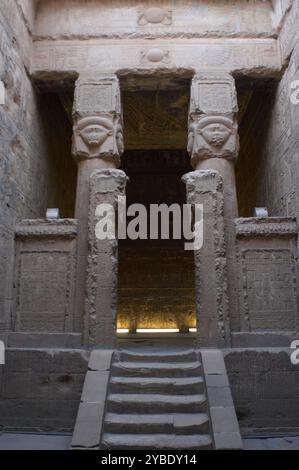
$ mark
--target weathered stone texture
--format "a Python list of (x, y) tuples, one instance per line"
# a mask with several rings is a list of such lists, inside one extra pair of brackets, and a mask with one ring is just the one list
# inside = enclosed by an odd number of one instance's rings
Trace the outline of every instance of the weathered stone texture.
[(16, 219), (44, 216), (47, 206), (60, 207), (62, 215), (73, 216), (75, 181), (75, 168), (69, 156), (70, 150), (70, 127), (64, 117), (61, 106), (56, 96), (38, 96), (27, 75), (31, 49), (30, 29), (33, 15), (30, 2), (17, 2), (8, 0), (0, 2), (0, 47), (1, 51), (0, 64), (0, 78), (4, 83), (6, 92), (5, 105), (0, 105), (0, 129), (1, 137), (0, 160), (0, 306), (0, 331), (6, 330), (9, 326), (12, 300), (13, 240)]
[(24, 429), (68, 431), (73, 429), (88, 362), (88, 354), (83, 351), (52, 350), (48, 349), (41, 350), (33, 349), (6, 349), (6, 365), (2, 366), (0, 378), (0, 426), (9, 429)]
[[(122, 125), (122, 114), (119, 81), (115, 74), (98, 73), (94, 75), (87, 73), (82, 73), (76, 82), (72, 116), (74, 125), (72, 153), (78, 163), (78, 172), (75, 215), (79, 222), (78, 241), (78, 255), (75, 312), (76, 329), (82, 332), (83, 324), (83, 318), (86, 281), (86, 276), (88, 249), (88, 230), (90, 238), (94, 236), (94, 227), (89, 226), (90, 194), (90, 178), (94, 171), (104, 169), (112, 169), (120, 165), (120, 157), (124, 149)], [(109, 269), (109, 262), (107, 254), (106, 269)], [(89, 302), (90, 298), (85, 300)]]
[(251, 218), (247, 219), (236, 219), (237, 246), (239, 281), (239, 326), (234, 322), (234, 330), (257, 332), (266, 331), (270, 332), (285, 331), (291, 332), (295, 335), (298, 330), (297, 277), (297, 227), (295, 219), (271, 218)]
[(281, 63), (278, 44), (275, 39), (228, 39), (224, 42), (219, 39), (209, 40), (201, 39), (187, 40), (171, 38), (154, 43), (156, 47), (149, 47), (148, 41), (139, 39), (135, 41), (123, 40), (117, 44), (101, 39), (97, 39), (91, 42), (87, 41), (74, 40), (69, 42), (61, 40), (53, 41), (35, 40), (31, 66), (31, 74), (36, 80), (45, 78), (54, 79), (59, 72), (61, 78), (76, 77), (77, 73), (83, 72), (87, 69), (94, 72), (99, 70), (114, 71), (118, 70), (122, 73), (126, 74), (128, 70), (136, 72), (163, 69), (175, 74), (178, 69), (191, 69), (199, 72), (201, 68), (220, 67), (226, 70), (239, 71), (247, 71), (249, 75), (255, 76), (261, 72), (264, 76), (276, 77), (281, 69)]
[(272, 23), (275, 28), (281, 28), (282, 25), (286, 15), (292, 5), (293, 1), (294, 0), (271, 0), (272, 7), (272, 11), (271, 15), (272, 19)]
[[(34, 51), (31, 70), (36, 79), (59, 71), (61, 76), (76, 75), (76, 71), (95, 70), (115, 70), (166, 68), (174, 72), (177, 68), (187, 68), (200, 71), (202, 67), (222, 67), (228, 70), (249, 70), (254, 74), (260, 71), (264, 74), (275, 75), (279, 72), (281, 64), (278, 44), (275, 38), (277, 32), (273, 26), (271, 18), (271, 5), (269, 1), (255, 0), (240, 0), (237, 7), (233, 0), (194, 2), (187, 0), (175, 4), (169, 0), (156, 3), (149, 1), (140, 3), (135, 0), (104, 2), (93, 0), (88, 2), (51, 0), (39, 2), (34, 37)], [(118, 44), (113, 43), (108, 39), (118, 39)], [(148, 39), (156, 39), (155, 44), (150, 44)]]
[(125, 196), (126, 176), (123, 171), (114, 169), (107, 169), (105, 170), (95, 170), (90, 177), (90, 190), (88, 228), (88, 250), (85, 306), (84, 325), (85, 340), (88, 345), (94, 347), (113, 348), (115, 340), (117, 299), (117, 268), (118, 264), (117, 253), (117, 245), (116, 220), (114, 217), (114, 238), (102, 240), (97, 236), (97, 224), (101, 218), (97, 208), (100, 204), (108, 204), (114, 208), (115, 214), (117, 214), (117, 204), (119, 196)]
[[(270, 16), (271, 8), (269, 2), (250, 0), (241, 0), (238, 8), (233, 0), (226, 1), (194, 2), (187, 0), (174, 3), (170, 0), (164, 0), (157, 2), (147, 0), (140, 2), (136, 0), (116, 1), (112, 2), (92, 0), (87, 3), (79, 0), (44, 0), (39, 3), (35, 33), (37, 37), (47, 38), (52, 37), (80, 37), (84, 38), (113, 36), (130, 37), (146, 37), (150, 34), (164, 37), (165, 35), (176, 36), (183, 34), (187, 37), (212, 35), (223, 36), (235, 36), (237, 27), (239, 36), (269, 36), (273, 33)], [(117, 7), (118, 14), (114, 15)], [(251, 21), (254, 14), (255, 21)], [(214, 27), (217, 21), (217, 28)]]
[(199, 250), (194, 251), (195, 258), (195, 274), (196, 306), (198, 330), (198, 342), (200, 347), (211, 346), (221, 346), (229, 344), (229, 315), (226, 246), (224, 232), (223, 180), (219, 173), (213, 170), (202, 170), (189, 173), (183, 177), (187, 187), (187, 202), (191, 204), (203, 204), (203, 247)]
[(68, 219), (52, 220), (41, 220), (37, 219), (33, 221), (24, 221), (16, 227), (16, 246), (15, 281), (16, 293), (15, 306), (12, 324), (12, 329), (16, 331), (53, 332), (73, 332), (74, 323), (73, 319), (76, 264), (76, 249), (77, 221)]
[[(192, 79), (189, 115), (188, 148), (191, 158), (191, 164), (197, 170), (215, 171), (221, 177), (223, 196), (223, 213), (221, 213), (222, 208), (218, 208), (219, 212), (218, 216), (223, 217), (224, 231), (225, 254), (228, 274), (227, 278), (224, 282), (228, 288), (229, 310), (231, 319), (235, 317), (238, 311), (236, 286), (235, 231), (233, 219), (238, 215), (234, 163), (238, 157), (239, 147), (238, 125), (236, 120), (238, 108), (236, 87), (234, 78), (229, 73), (219, 70), (204, 70)], [(209, 250), (205, 254), (207, 239), (211, 239), (210, 234), (205, 234), (203, 251), (205, 258)], [(201, 279), (206, 276), (201, 272)], [(205, 217), (204, 225), (208, 224)], [(209, 205), (206, 199), (205, 206)], [(218, 258), (215, 264), (219, 264)], [(227, 320), (223, 319), (224, 325)]]
[(279, 40), (282, 57), (283, 62), (287, 61), (291, 54), (298, 41), (299, 37), (298, 29), (299, 11), (299, 5), (298, 1), (291, 0), (283, 0), (279, 2), (283, 5), (281, 5), (281, 29), (279, 35)]
[(299, 373), (298, 366), (291, 365), (290, 356), (290, 350), (277, 348), (269, 349), (238, 349), (225, 352), (225, 361), (234, 402), (241, 430), (245, 432), (267, 428), (267, 432), (280, 430), (284, 433), (287, 429), (298, 428), (299, 407), (298, 400)]
[(282, 31), (279, 38), (282, 49), (286, 48), (284, 55), (290, 59), (284, 74), (275, 90), (268, 89), (268, 91), (254, 90), (253, 98), (240, 125), (241, 149), (237, 171), (239, 208), (242, 216), (252, 216), (254, 207), (259, 206), (267, 206), (270, 216), (299, 216), (298, 174), (299, 136), (299, 105), (291, 103), (291, 97), (295, 90), (291, 88), (292, 83), (299, 79), (299, 55), (298, 26), (299, 2), (293, 1), (291, 10), (286, 14)]
[(110, 376), (111, 363), (113, 355), (113, 350), (94, 349), (91, 354), (88, 366), (88, 371), (86, 375), (79, 408), (72, 440), (72, 448), (99, 448), (100, 440), (103, 425), (108, 385)]

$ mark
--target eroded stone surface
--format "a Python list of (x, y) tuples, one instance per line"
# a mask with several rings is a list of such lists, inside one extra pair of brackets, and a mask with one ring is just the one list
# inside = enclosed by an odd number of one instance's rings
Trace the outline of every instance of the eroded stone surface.
[(202, 249), (195, 251), (195, 271), (197, 316), (198, 322), (201, 326), (199, 330), (199, 341), (201, 346), (222, 344), (229, 341), (228, 331), (229, 325), (229, 316), (227, 290), (227, 276), (226, 249), (224, 235), (224, 220), (223, 187), (222, 179), (218, 172), (211, 170), (189, 172), (184, 178), (187, 189), (187, 201), (192, 204), (203, 204), (203, 217), (204, 221), (203, 236), (204, 244)]
[(41, 220), (37, 219), (33, 221), (24, 221), (17, 226), (16, 233), (17, 240), (16, 247), (16, 285), (15, 314), (13, 318), (13, 331), (61, 333), (72, 332), (73, 328), (74, 295), (77, 251), (76, 246), (77, 221), (68, 219), (63, 220)]
[[(130, 149), (146, 135), (142, 148), (160, 144), (159, 135), (166, 135), (163, 148), (185, 148), (187, 111), (176, 117), (175, 109), (188, 100), (188, 94), (159, 100), (165, 77), (184, 80), (184, 87), (192, 78), (188, 148), (197, 171), (187, 177), (189, 201), (205, 202), (207, 216), (205, 250), (195, 255), (199, 339), (202, 344), (230, 345), (231, 333), (233, 346), (285, 346), (298, 336), (297, 275), (297, 226), (293, 217), (298, 216), (298, 107), (294, 85), (298, 79), (298, 2), (287, 0), (259, 1), (225, 1), (141, 2), (105, 2), (4, 0), (0, 4), (1, 36), (0, 78), (5, 88), (5, 104), (0, 106), (1, 167), (0, 250), (0, 333), (10, 346), (21, 348), (38, 346), (44, 350), (8, 351), (8, 361), (1, 374), (1, 425), (59, 429), (72, 427), (81, 389), (86, 358), (84, 352), (74, 353), (71, 348), (80, 347), (83, 332), (85, 345), (114, 346), (117, 291), (117, 252), (115, 243), (99, 243), (94, 239), (95, 205), (100, 201), (115, 201), (115, 195), (124, 193), (125, 175), (112, 169), (119, 164), (124, 145), (119, 76), (124, 89), (135, 81), (142, 93), (152, 77), (151, 111), (144, 120), (128, 105), (126, 117), (132, 123)], [(229, 351), (227, 361), (239, 418), (244, 427), (294, 428), (298, 414), (297, 372), (289, 359), (289, 351), (235, 351)], [(146, 400), (146, 406), (168, 407), (170, 399), (158, 402), (154, 398), (167, 388), (171, 392), (199, 388), (197, 397), (203, 395), (202, 380), (181, 381), (181, 374), (198, 371), (197, 367), (177, 367), (165, 360), (158, 372), (179, 375), (174, 381), (160, 380), (150, 360), (128, 366), (126, 361), (121, 361), (114, 370), (124, 375), (112, 381), (111, 403), (117, 408), (121, 402), (118, 391), (133, 395), (133, 400), (122, 400), (131, 407), (135, 407), (134, 396), (140, 387), (154, 392)], [(227, 381), (214, 364), (207, 380), (216, 425), (215, 442), (217, 448), (237, 448), (239, 437), (230, 425), (237, 420), (225, 410), (230, 401)], [(74, 124), (73, 152), (79, 164), (76, 211), (79, 225), (70, 220), (40, 222), (47, 207), (60, 207), (62, 216), (73, 217), (76, 172), (70, 156), (71, 124)], [(97, 387), (105, 389), (109, 367), (109, 351), (100, 365), (91, 365), (87, 379), (94, 378), (84, 392), (89, 400)], [(241, 137), (241, 156), (238, 164), (237, 183), (241, 216), (250, 216), (255, 206), (268, 206), (270, 219), (239, 219), (233, 165), (239, 151), (237, 119)], [(95, 421), (101, 421), (104, 407), (98, 407), (83, 413), (83, 423), (95, 434), (87, 436), (86, 446), (99, 446), (99, 428)], [(123, 436), (112, 436), (118, 418), (111, 415), (105, 443), (113, 447), (123, 444)], [(164, 432), (171, 425), (167, 420), (154, 417), (149, 425)], [(171, 439), (165, 436), (161, 445), (184, 447), (189, 439)], [(16, 237), (16, 307), (12, 295), (15, 233)], [(73, 123), (70, 118), (72, 91), (77, 75)], [(97, 187), (92, 175), (94, 170), (107, 171)], [(77, 295), (74, 308), (74, 263), (81, 267), (77, 272)], [(38, 95), (31, 83), (28, 72), (41, 89), (52, 93)], [(192, 439), (192, 446), (210, 445), (209, 439)], [(145, 99), (138, 104), (142, 115), (148, 111)], [(142, 444), (143, 434), (137, 440), (124, 443), (129, 446)], [(50, 346), (69, 349), (62, 352), (45, 350)], [(206, 421), (198, 416), (189, 429)], [(281, 79), (277, 87), (264, 78)], [(150, 309), (141, 313), (149, 325)], [(241, 106), (237, 117), (236, 90)], [(180, 427), (187, 428), (185, 415)], [(163, 124), (156, 118), (163, 113)], [(135, 376), (141, 366), (142, 377)]]
[[(99, 4), (96, 0), (89, 1), (88, 4), (75, 0), (70, 5), (69, 0), (53, 0), (42, 2), (39, 7), (35, 28), (35, 35), (40, 38), (52, 38), (63, 37), (68, 38), (79, 37), (83, 38), (102, 37), (134, 37), (178, 36), (182, 35), (186, 37), (211, 36), (250, 36), (254, 37), (271, 36), (273, 32), (271, 21), (271, 7), (270, 2), (241, 1), (241, 7), (236, 9), (233, 0), (204, 3), (199, 2), (195, 4), (188, 0), (174, 4), (169, 0), (163, 0), (158, 2), (146, 1), (128, 0), (116, 3), (104, 1)], [(217, 29), (215, 32), (215, 21), (217, 21)], [(119, 14), (115, 15), (116, 6)], [(255, 22), (251, 21), (254, 16)], [(281, 11), (277, 11), (278, 16)]]
[(89, 238), (88, 261), (86, 287), (85, 314), (84, 319), (86, 340), (89, 345), (113, 348), (115, 340), (117, 295), (117, 239), (103, 240), (97, 238), (96, 227), (100, 216), (97, 211), (97, 206), (104, 203), (111, 204), (115, 209), (118, 196), (124, 195), (126, 183), (126, 176), (124, 172), (120, 170), (106, 170), (97, 170), (93, 172), (90, 178), (90, 188), (89, 211), (88, 234)]

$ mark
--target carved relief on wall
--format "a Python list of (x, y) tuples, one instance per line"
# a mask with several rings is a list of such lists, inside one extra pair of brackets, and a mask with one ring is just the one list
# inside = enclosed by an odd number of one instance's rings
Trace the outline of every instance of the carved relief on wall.
[(99, 158), (110, 159), (119, 164), (119, 158), (124, 149), (122, 126), (119, 117), (114, 117), (110, 115), (105, 115), (98, 117), (100, 116), (87, 117), (80, 119), (74, 127), (73, 146), (73, 154), (78, 158)]
[(241, 250), (241, 259), (243, 287), (243, 297), (244, 315), (247, 320), (248, 326), (251, 331), (279, 331), (283, 330), (292, 331), (296, 330), (297, 303), (296, 294), (296, 282), (295, 261), (289, 249), (276, 248), (276, 249), (256, 247), (254, 245), (250, 248)]
[(138, 25), (140, 26), (144, 26), (150, 24), (154, 24), (171, 25), (172, 23), (172, 11), (170, 10), (166, 10), (162, 8), (158, 7), (152, 7), (139, 11), (138, 14)]
[(143, 64), (149, 64), (152, 66), (156, 63), (161, 63), (166, 65), (171, 63), (170, 51), (158, 48), (151, 48), (147, 49), (141, 50), (140, 55), (140, 62)]
[(237, 130), (237, 124), (227, 117), (221, 116), (211, 116), (201, 117), (197, 115), (191, 115), (189, 124), (188, 141), (187, 149), (191, 156), (191, 159), (193, 166), (198, 160), (216, 157), (221, 158), (236, 159), (239, 151), (239, 140)]
[(15, 264), (16, 304), (16, 310), (13, 322), (15, 331), (51, 333), (55, 332), (60, 333), (72, 331), (73, 317), (76, 262), (76, 249), (77, 221), (70, 219), (47, 220), (42, 218), (32, 220), (23, 220), (16, 228), (16, 260)]
[(112, 112), (121, 113), (120, 91), (118, 78), (114, 75), (101, 75), (97, 77), (81, 74), (76, 83), (74, 105), (73, 113), (74, 117), (83, 117), (105, 112), (106, 113)]
[(195, 112), (209, 114), (221, 114), (232, 115), (238, 111), (237, 99), (235, 83), (233, 78), (230, 74), (219, 71), (213, 72), (203, 72), (199, 75), (195, 76), (192, 81), (190, 107), (190, 112)]

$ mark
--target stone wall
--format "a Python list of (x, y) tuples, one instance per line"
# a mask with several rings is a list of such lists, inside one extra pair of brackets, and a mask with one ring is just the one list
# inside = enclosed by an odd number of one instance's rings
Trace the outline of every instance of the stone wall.
[(0, 105), (0, 134), (1, 138), (0, 159), (0, 333), (9, 327), (11, 310), (14, 239), (14, 230), (16, 221), (23, 218), (34, 218), (44, 216), (47, 206), (60, 207), (63, 216), (72, 216), (75, 187), (76, 169), (70, 157), (70, 142), (71, 130), (57, 96), (39, 96), (29, 78), (28, 73), (31, 50), (31, 31), (34, 15), (33, 10), (34, 2), (27, 1), (3, 0), (0, 4), (0, 78), (4, 83), (6, 91), (5, 105)]
[[(274, 334), (281, 333), (289, 333), (289, 339), (286, 335), (286, 345), (287, 347), (298, 332), (298, 313), (297, 290), (298, 286), (297, 273), (297, 225), (294, 218), (276, 218), (249, 218), (235, 219), (236, 237), (237, 235), (236, 249), (238, 272), (238, 285), (239, 301), (238, 318), (231, 318), (231, 327), (234, 332), (239, 331), (254, 335), (258, 333), (257, 337), (261, 338), (261, 332), (266, 342), (266, 332)], [(239, 337), (239, 344), (245, 346), (246, 341)], [(267, 345), (272, 345), (273, 337), (271, 338)]]
[(44, 349), (40, 350), (26, 349), (6, 349), (6, 366), (1, 366), (0, 373), (0, 429), (36, 430), (57, 431), (71, 431), (74, 425), (79, 404), (83, 385), (88, 363), (88, 354), (81, 350), (72, 350)]
[(254, 431), (260, 431), (268, 434), (273, 431), (284, 431), (298, 429), (299, 409), (298, 395), (299, 391), (299, 371), (298, 366), (292, 365), (290, 359), (290, 350), (278, 348), (267, 349), (261, 348), (259, 349), (236, 349), (225, 352), (225, 360), (234, 402), (241, 430), (244, 434)]
[(243, 122), (246, 129), (240, 129), (241, 137), (241, 152), (238, 167), (240, 216), (252, 216), (254, 206), (267, 206), (271, 216), (299, 216), (299, 206), (298, 178), (299, 170), (299, 105), (291, 104), (292, 82), (299, 79), (299, 49), (298, 32), (299, 2), (294, 1), (290, 10), (285, 7), (286, 11), (283, 24), (279, 38), (282, 52), (282, 57), (286, 65), (285, 73), (273, 93), (272, 89), (255, 91)]
[(149, 70), (161, 68), (175, 74), (211, 67), (241, 72), (245, 70), (250, 74), (277, 75), (282, 67), (276, 39), (277, 32), (271, 19), (272, 9), (270, 0), (238, 0), (237, 4), (232, 0), (187, 0), (176, 2), (169, 0), (158, 1), (148, 0), (141, 2), (134, 0), (119, 1), (79, 0), (43, 0), (38, 3), (31, 68), (32, 76), (38, 81), (76, 78), (76, 72), (95, 71), (99, 69), (118, 71), (120, 76), (126, 74), (128, 70)]
[(77, 221), (73, 219), (42, 220), (37, 219), (28, 221), (24, 220), (16, 229), (15, 295), (14, 308), (12, 322), (12, 331), (30, 332), (59, 333), (72, 332), (74, 328), (74, 299), (77, 247), (76, 248)]
[[(191, 37), (205, 36), (220, 37), (226, 36), (255, 37), (268, 37), (273, 35), (273, 28), (271, 20), (271, 1), (255, 0), (238, 0), (238, 9), (234, 0), (221, 0), (199, 1), (186, 0), (178, 2), (170, 0), (145, 0), (141, 1), (135, 0), (116, 1), (104, 0), (89, 0), (88, 2), (80, 0), (41, 0), (38, 4), (35, 34), (38, 39), (61, 38), (82, 39), (97, 37), (117, 36), (121, 38), (132, 37), (146, 37), (156, 33), (163, 37), (171, 31), (171, 35)], [(158, 7), (160, 11), (153, 11), (153, 7)]]

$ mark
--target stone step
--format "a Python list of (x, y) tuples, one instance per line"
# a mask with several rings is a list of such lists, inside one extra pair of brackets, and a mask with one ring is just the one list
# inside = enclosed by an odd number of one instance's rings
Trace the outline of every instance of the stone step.
[(142, 393), (153, 393), (158, 392), (164, 394), (168, 394), (172, 393), (177, 394), (181, 394), (202, 393), (204, 390), (204, 381), (202, 377), (173, 377), (175, 378), (167, 377), (133, 377), (127, 376), (117, 377), (113, 376), (110, 381), (110, 391), (113, 393), (142, 391)]
[(210, 435), (188, 435), (156, 434), (118, 434), (104, 433), (101, 448), (106, 449), (136, 450), (140, 449), (157, 450), (155, 449), (164, 450), (175, 450), (186, 449), (190, 450), (201, 449), (212, 449), (212, 440)]
[(168, 362), (176, 362), (174, 363), (183, 362), (194, 362), (198, 360), (198, 356), (195, 350), (191, 349), (187, 350), (177, 351), (172, 352), (166, 351), (164, 352), (160, 350), (158, 351), (121, 350), (115, 353), (115, 357), (120, 361), (128, 362), (132, 361), (133, 362), (161, 362), (159, 363)]
[(119, 361), (113, 363), (112, 370), (112, 375), (142, 376), (186, 377), (186, 375), (191, 376), (201, 376), (201, 365), (198, 361), (194, 362), (181, 363), (177, 364), (172, 362), (163, 362), (159, 363), (151, 362), (129, 362)]
[(155, 433), (163, 434), (172, 433), (179, 435), (188, 434), (205, 434), (210, 432), (209, 421), (209, 416), (205, 413), (193, 413), (186, 414), (180, 413), (166, 414), (121, 414), (111, 413), (107, 412), (105, 420), (105, 431), (109, 433), (124, 433), (129, 434), (140, 433), (144, 434)]
[(206, 397), (204, 394), (190, 395), (174, 395), (152, 394), (114, 394), (110, 393), (107, 398), (107, 411), (119, 413), (149, 413), (154, 414), (180, 412), (181, 413), (191, 412), (192, 413), (205, 411), (206, 405)]

